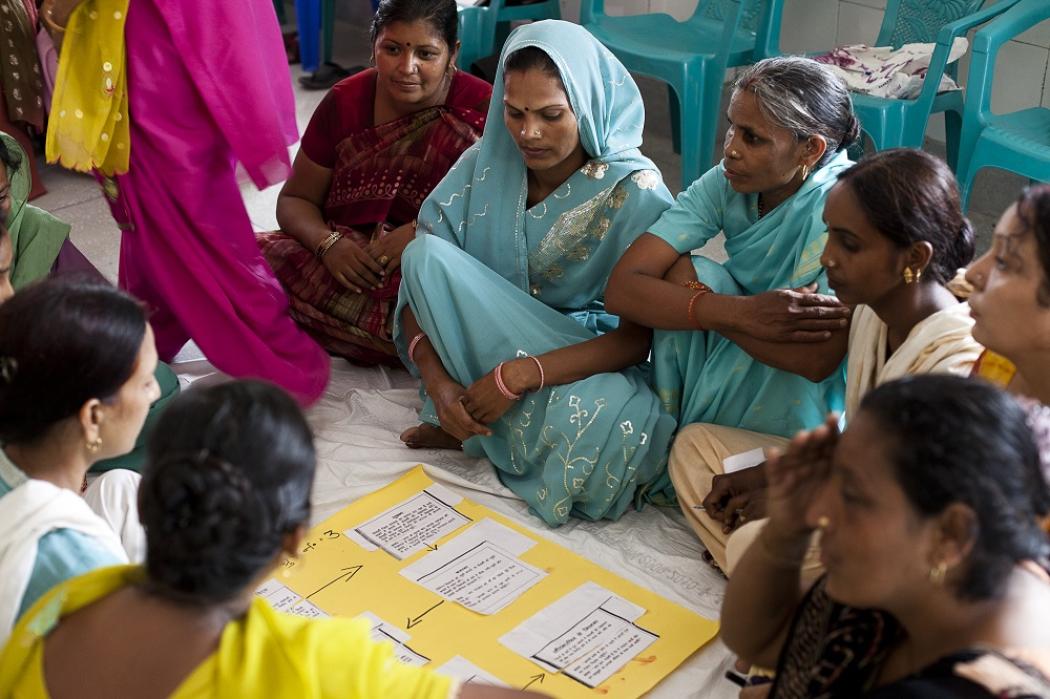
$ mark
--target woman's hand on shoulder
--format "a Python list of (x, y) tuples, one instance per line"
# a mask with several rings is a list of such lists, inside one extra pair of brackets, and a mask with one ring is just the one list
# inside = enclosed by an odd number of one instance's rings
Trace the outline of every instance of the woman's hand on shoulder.
[(734, 297), (741, 308), (735, 315), (739, 331), (757, 339), (776, 342), (823, 342), (831, 338), (832, 332), (848, 328), (851, 309), (833, 296), (816, 293), (816, 284), (806, 287), (768, 291), (752, 296)]
[(373, 257), (349, 238), (343, 237), (334, 244), (322, 258), (322, 263), (339, 283), (356, 293), (361, 293), (366, 289), (376, 289), (381, 283), (386, 271)]

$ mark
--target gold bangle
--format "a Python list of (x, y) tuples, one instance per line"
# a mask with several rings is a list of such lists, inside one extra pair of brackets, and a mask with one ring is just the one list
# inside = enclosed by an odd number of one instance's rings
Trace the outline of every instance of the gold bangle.
[(41, 17), (51, 30), (60, 33), (64, 33), (68, 27), (59, 25), (53, 18), (53, 8), (54, 2), (51, 0), (50, 2), (46, 2)]
[(327, 252), (344, 236), (340, 231), (332, 231), (318, 246), (315, 252), (315, 254), (318, 259), (322, 259)]

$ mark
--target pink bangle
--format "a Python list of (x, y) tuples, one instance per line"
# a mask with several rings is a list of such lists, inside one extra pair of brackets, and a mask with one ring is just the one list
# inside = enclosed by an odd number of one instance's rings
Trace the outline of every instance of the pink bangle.
[(522, 397), (521, 394), (512, 393), (506, 386), (502, 377), (502, 369), (505, 363), (501, 362), (494, 370), (494, 378), (497, 388), (506, 399), (514, 401), (518, 400)]
[(545, 377), (544, 370), (540, 361), (537, 357), (529, 355), (528, 358), (535, 362), (539, 372), (540, 381), (536, 391), (543, 390), (545, 383)]
[(414, 352), (418, 344), (426, 337), (425, 333), (421, 332), (412, 338), (409, 344), (407, 353), (408, 357), (411, 362), (415, 363), (414, 356)]

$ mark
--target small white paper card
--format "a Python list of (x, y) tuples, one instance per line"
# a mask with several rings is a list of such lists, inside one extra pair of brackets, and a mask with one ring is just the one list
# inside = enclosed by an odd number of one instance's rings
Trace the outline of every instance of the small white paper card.
[(590, 687), (597, 687), (658, 639), (657, 635), (638, 626), (634, 623), (646, 610), (593, 583), (587, 583), (542, 610), (499, 639), (509, 649), (551, 672), (560, 672)]
[(431, 662), (428, 658), (414, 651), (406, 645), (411, 637), (407, 632), (384, 620), (371, 612), (363, 612), (357, 617), (367, 619), (371, 625), (371, 639), (376, 642), (392, 642), (395, 648), (395, 656), (401, 661), (410, 665), (421, 666)]
[(402, 575), (443, 597), (481, 614), (492, 614), (504, 608), (545, 577), (546, 572), (517, 558), (536, 545), (534, 540), (490, 519), (482, 519), (465, 532), (446, 542), (438, 550), (428, 554), (401, 570)]
[(745, 452), (732, 455), (723, 460), (723, 464), (724, 474), (730, 474), (748, 468), (754, 467), (759, 465), (766, 461), (766, 457), (764, 448), (758, 448)]
[(435, 484), (356, 527), (345, 532), (348, 537), (366, 548), (378, 546), (401, 561), (417, 552), (432, 546), (444, 536), (468, 524), (471, 520), (456, 510), (453, 505), (463, 499), (442, 486)]
[(438, 673), (458, 678), (463, 684), (484, 684), (501, 687), (510, 686), (463, 657), (456, 655), (437, 669)]

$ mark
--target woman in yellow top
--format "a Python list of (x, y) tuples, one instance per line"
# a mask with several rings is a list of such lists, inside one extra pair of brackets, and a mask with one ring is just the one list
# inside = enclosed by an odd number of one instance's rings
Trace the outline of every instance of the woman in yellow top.
[(309, 518), (315, 456), (309, 427), (293, 400), (277, 388), (260, 382), (235, 382), (185, 393), (168, 408), (151, 440), (147, 465), (140, 490), (140, 514), (148, 535), (146, 567), (116, 567), (101, 569), (56, 588), (24, 615), (0, 657), (0, 697), (283, 697), (512, 699), (536, 694), (471, 684), (458, 687), (455, 681), (426, 669), (400, 664), (390, 645), (371, 642), (367, 621), (340, 619), (305, 619), (276, 612), (252, 593), (284, 557), (300, 550)]

